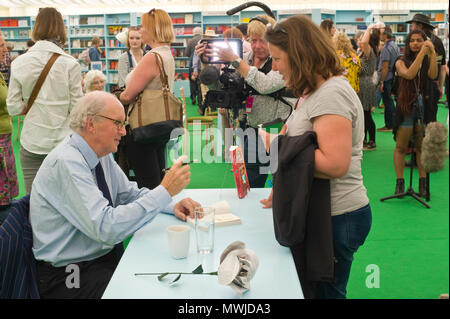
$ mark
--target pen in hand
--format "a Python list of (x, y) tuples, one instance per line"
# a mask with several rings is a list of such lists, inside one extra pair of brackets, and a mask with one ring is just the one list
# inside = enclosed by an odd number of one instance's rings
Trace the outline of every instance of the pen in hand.
[[(170, 169), (172, 167), (170, 167), (162, 169), (163, 174), (164, 173), (167, 173)], [(194, 161), (190, 161), (188, 162), (183, 162), (182, 165), (192, 164)]]

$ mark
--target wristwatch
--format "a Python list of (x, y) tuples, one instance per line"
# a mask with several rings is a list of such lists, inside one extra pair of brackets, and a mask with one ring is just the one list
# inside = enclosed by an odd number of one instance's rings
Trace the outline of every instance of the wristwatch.
[(238, 69), (241, 61), (243, 60), (240, 58), (238, 58), (236, 59), (235, 60), (231, 62), (231, 65), (236, 69)]

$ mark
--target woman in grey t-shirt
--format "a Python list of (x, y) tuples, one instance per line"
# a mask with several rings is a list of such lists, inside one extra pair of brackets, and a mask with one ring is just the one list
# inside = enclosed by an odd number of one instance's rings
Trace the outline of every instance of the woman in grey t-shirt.
[(330, 41), (320, 29), (308, 18), (300, 16), (294, 16), (277, 24), (266, 32), (266, 36), (273, 61), (272, 68), (282, 74), (287, 86), (292, 89), (296, 96), (301, 97), (286, 124), (288, 136), (301, 135), (308, 131), (316, 131), (318, 147), (315, 151), (315, 177), (330, 179), (330, 191), (334, 255), (336, 260), (335, 267), (335, 282), (331, 284), (327, 283), (318, 283), (315, 294), (316, 298), (345, 298), (347, 284), (354, 253), (364, 243), (371, 226), (371, 211), (362, 178), (361, 167), (364, 126), (363, 108), (357, 95), (345, 78), (341, 76), (342, 71), (338, 57)]

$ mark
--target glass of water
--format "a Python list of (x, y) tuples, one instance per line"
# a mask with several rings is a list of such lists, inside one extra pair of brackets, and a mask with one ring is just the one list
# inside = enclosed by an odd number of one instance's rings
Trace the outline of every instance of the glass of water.
[(214, 231), (215, 209), (212, 207), (198, 207), (194, 209), (195, 217), (195, 228), (197, 247), (197, 252), (200, 254), (208, 254), (212, 252), (214, 247)]

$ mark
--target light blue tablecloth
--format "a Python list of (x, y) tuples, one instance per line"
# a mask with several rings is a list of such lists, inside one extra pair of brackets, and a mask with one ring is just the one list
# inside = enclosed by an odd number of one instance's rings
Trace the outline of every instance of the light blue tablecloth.
[(271, 189), (252, 189), (245, 199), (238, 199), (236, 189), (187, 189), (173, 199), (177, 201), (185, 197), (190, 197), (205, 206), (224, 199), (229, 203), (231, 212), (242, 219), (242, 225), (216, 227), (214, 253), (202, 257), (196, 253), (195, 232), (191, 229), (189, 254), (187, 258), (179, 260), (173, 259), (169, 254), (166, 229), (169, 225), (185, 223), (173, 216), (164, 214), (159, 215), (150, 223), (134, 234), (102, 298), (144, 298), (167, 299), (228, 299), (239, 298), (231, 288), (219, 284), (217, 276), (183, 275), (176, 283), (169, 285), (170, 280), (162, 282), (158, 281), (157, 276), (135, 276), (134, 273), (149, 272), (191, 272), (201, 263), (206, 273), (218, 270), (220, 256), (224, 249), (235, 240), (239, 240), (245, 243), (247, 248), (253, 250), (259, 258), (259, 267), (250, 284), (252, 288), (240, 298), (259, 299), (302, 299), (303, 295), (290, 249), (279, 245), (274, 236), (272, 213), (272, 209), (263, 209), (259, 201), (269, 195)]

